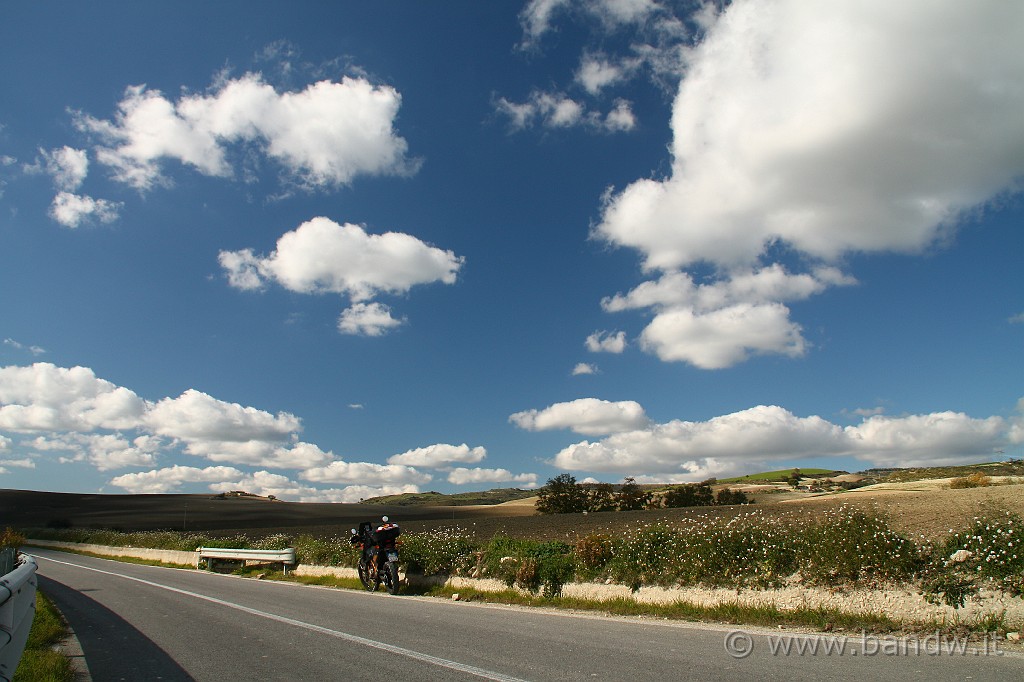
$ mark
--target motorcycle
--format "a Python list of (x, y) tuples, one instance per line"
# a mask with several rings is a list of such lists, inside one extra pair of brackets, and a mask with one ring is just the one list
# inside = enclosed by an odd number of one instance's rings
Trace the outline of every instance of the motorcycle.
[(369, 522), (361, 523), (359, 531), (352, 529), (353, 543), (360, 542), (363, 549), (357, 568), (359, 577), (365, 589), (371, 592), (377, 591), (382, 583), (390, 594), (394, 595), (398, 593), (400, 583), (398, 571), (399, 556), (397, 550), (396, 539), (400, 531), (396, 524), (390, 524), (388, 516), (382, 517), (383, 525), (375, 531)]

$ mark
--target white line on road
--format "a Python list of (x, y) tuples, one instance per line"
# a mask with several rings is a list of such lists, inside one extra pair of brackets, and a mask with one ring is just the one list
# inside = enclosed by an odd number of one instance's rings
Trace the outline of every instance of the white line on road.
[(43, 560), (129, 580), (172, 592), (192, 597), (261, 617), (335, 637), (347, 641), (378, 649), (444, 668), (467, 673), (484, 679), (502, 682), (525, 682), (519, 678), (510, 676), (389, 644), (266, 612), (212, 597), (127, 575), (40, 556), (34, 555)]

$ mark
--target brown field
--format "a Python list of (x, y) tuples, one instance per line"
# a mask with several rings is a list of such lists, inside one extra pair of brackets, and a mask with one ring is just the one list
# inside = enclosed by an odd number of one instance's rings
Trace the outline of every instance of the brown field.
[(872, 486), (842, 493), (821, 495), (786, 492), (756, 495), (756, 505), (542, 516), (534, 514), (531, 500), (488, 506), (429, 507), (279, 502), (257, 497), (218, 498), (207, 495), (99, 495), (0, 490), (0, 526), (23, 528), (55, 526), (112, 528), (122, 530), (184, 529), (219, 535), (242, 533), (255, 537), (273, 533), (304, 534), (326, 537), (345, 534), (360, 521), (387, 515), (411, 532), (454, 526), (464, 528), (484, 541), (499, 532), (512, 536), (539, 539), (569, 539), (592, 532), (620, 532), (626, 528), (659, 521), (671, 522), (688, 517), (729, 517), (754, 510), (767, 514), (798, 514), (813, 518), (826, 510), (845, 504), (887, 516), (893, 528), (906, 534), (936, 539), (968, 527), (974, 517), (986, 512), (1006, 510), (1024, 516), (1024, 485), (1016, 484), (957, 490), (948, 489), (943, 481), (928, 481)]

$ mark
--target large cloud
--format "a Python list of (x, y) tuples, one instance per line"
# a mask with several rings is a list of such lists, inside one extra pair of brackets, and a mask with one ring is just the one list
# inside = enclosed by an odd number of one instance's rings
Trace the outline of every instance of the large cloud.
[(262, 495), (273, 495), (281, 499), (302, 502), (339, 503), (355, 503), (374, 497), (421, 492), (416, 485), (351, 485), (340, 488), (321, 489), (303, 485), (295, 482), (282, 475), (263, 471), (258, 471), (241, 478), (210, 486), (211, 490), (239, 489)]
[(526, 430), (537, 431), (560, 429), (570, 429), (577, 433), (591, 435), (602, 435), (644, 428), (649, 422), (642, 406), (634, 401), (611, 402), (594, 398), (583, 398), (568, 402), (554, 404), (542, 410), (534, 409), (513, 414), (509, 417), (509, 421)]
[(399, 464), (391, 464), (383, 465), (374, 463), (334, 461), (326, 466), (308, 469), (301, 473), (301, 478), (312, 482), (331, 483), (349, 483), (373, 486), (378, 485), (410, 485), (426, 483), (433, 479), (430, 475), (418, 471), (412, 467)]
[(175, 399), (165, 398), (152, 407), (146, 416), (146, 424), (154, 433), (192, 441), (243, 442), (255, 440), (268, 441), (286, 441), (291, 433), (301, 428), (301, 421), (293, 415), (284, 412), (274, 415), (259, 409), (221, 401), (194, 389), (189, 389)]
[(448, 482), (457, 485), (488, 483), (518, 483), (523, 484), (527, 487), (536, 487), (538, 475), (532, 473), (514, 474), (506, 469), (495, 469), (458, 467), (450, 471), (447, 478)]
[(418, 166), (406, 157), (407, 143), (394, 132), (394, 124), (402, 97), (391, 87), (374, 85), (364, 79), (344, 77), (340, 82), (320, 81), (298, 92), (279, 93), (256, 73), (219, 83), (209, 95), (184, 95), (175, 102), (156, 90), (147, 90), (144, 85), (128, 87), (113, 120), (103, 120), (78, 112), (76, 126), (97, 136), (101, 144), (97, 151), (97, 160), (113, 169), (115, 179), (143, 191), (165, 181), (161, 167), (163, 160), (176, 160), (210, 176), (230, 176), (233, 172), (226, 145), (239, 142), (253, 144), (282, 165), (288, 176), (309, 187), (346, 185), (359, 174), (407, 174)]
[(390, 308), (382, 304), (365, 302), (381, 294), (407, 293), (413, 286), (438, 282), (453, 284), (464, 261), (452, 252), (433, 247), (410, 235), (402, 233), (369, 234), (359, 225), (337, 223), (325, 217), (316, 217), (278, 238), (276, 250), (266, 257), (256, 256), (251, 249), (220, 252), (219, 260), (232, 286), (245, 290), (259, 289), (268, 281), (274, 281), (291, 291), (302, 293), (333, 293), (349, 297), (355, 304), (340, 315), (339, 330), (345, 333), (377, 336), (402, 323), (391, 316)]
[(31, 447), (38, 451), (67, 451), (73, 455), (61, 461), (87, 461), (101, 471), (106, 471), (131, 467), (141, 467), (156, 465), (156, 456), (162, 445), (159, 439), (152, 436), (139, 436), (130, 441), (120, 434), (95, 434), (65, 433), (49, 437), (40, 436), (31, 441)]
[(454, 463), (478, 463), (486, 457), (486, 449), (478, 446), (470, 448), (466, 443), (457, 446), (448, 444), (437, 444), (410, 450), (403, 453), (391, 456), (387, 460), (389, 464), (398, 465), (421, 466), (431, 468), (442, 468)]
[[(917, 251), (931, 244), (970, 210), (1005, 192), (1018, 190), (1024, 170), (1024, 57), (1018, 42), (1024, 28), (1024, 6), (998, 0), (937, 4), (929, 1), (805, 2), (798, 0), (738, 0), (727, 7), (699, 45), (687, 52), (687, 68), (672, 109), (672, 169), (669, 178), (638, 180), (621, 191), (609, 193), (594, 235), (613, 244), (637, 249), (647, 270), (668, 273), (612, 303), (636, 305), (647, 294), (658, 293), (655, 322), (644, 332), (642, 346), (667, 360), (682, 360), (707, 368), (727, 367), (755, 353), (802, 354), (805, 344), (783, 301), (792, 298), (788, 289), (767, 297), (761, 287), (744, 292), (735, 282), (760, 268), (778, 243), (810, 263), (832, 261), (849, 252)], [(697, 290), (680, 269), (712, 264), (716, 273), (708, 291)], [(712, 308), (705, 299), (711, 293), (726, 293), (727, 300)], [(845, 278), (822, 279), (811, 271), (818, 284), (844, 283)]]
[(152, 494), (165, 493), (178, 489), (183, 483), (206, 482), (220, 482), (243, 476), (242, 472), (235, 468), (222, 466), (201, 468), (176, 465), (172, 467), (144, 472), (126, 474), (115, 477), (110, 481), (111, 485), (119, 487), (136, 494)]
[(37, 363), (29, 367), (9, 366), (0, 368), (0, 429), (18, 432), (49, 431), (91, 431), (95, 429), (109, 429), (132, 428), (138, 425), (147, 407), (147, 403), (133, 392), (96, 377), (91, 369), (82, 367), (62, 368), (49, 363)]
[(947, 412), (899, 417), (875, 415), (854, 426), (841, 427), (817, 416), (799, 417), (779, 406), (759, 406), (702, 422), (676, 421), (612, 435), (597, 442), (582, 441), (562, 449), (550, 463), (565, 470), (621, 473), (627, 475), (657, 475), (694, 480), (711, 475), (725, 475), (774, 462), (827, 457), (854, 457), (877, 466), (919, 466), (961, 463), (990, 457), (1015, 439), (1022, 418), (1007, 420), (1000, 417), (974, 418), (962, 413)]
[[(130, 390), (96, 377), (91, 368), (61, 368), (45, 362), (26, 367), (12, 366), (0, 368), (0, 431), (28, 434), (44, 434), (26, 443), (33, 450), (70, 452), (74, 461), (87, 461), (102, 470), (136, 466), (152, 466), (161, 452), (180, 444), (186, 453), (215, 461), (280, 468), (303, 469), (325, 465), (335, 458), (315, 445), (296, 440), (302, 427), (300, 419), (286, 412), (275, 413), (223, 401), (191, 388), (176, 398), (165, 398), (153, 403), (144, 400)], [(131, 439), (120, 432), (133, 431), (140, 434)]]
[[(131, 391), (96, 377), (91, 368), (61, 368), (45, 362), (26, 367), (0, 367), (0, 473), (9, 473), (9, 467), (35, 468), (34, 459), (9, 457), (11, 453), (34, 451), (37, 458), (48, 453), (62, 453), (56, 460), (62, 464), (86, 462), (101, 472), (143, 466), (151, 469), (112, 477), (110, 484), (135, 493), (158, 493), (174, 491), (187, 484), (209, 483), (212, 490), (241, 489), (300, 501), (353, 502), (369, 497), (419, 491), (418, 485), (431, 481), (433, 477), (403, 463), (344, 462), (315, 444), (298, 440), (302, 420), (288, 412), (272, 412), (220, 400), (192, 388), (178, 396), (148, 403)], [(161, 459), (176, 452), (232, 465), (297, 470), (301, 479), (317, 483), (351, 483), (343, 488), (322, 489), (294, 482), (287, 477), (264, 470), (251, 473), (232, 466), (193, 467), (180, 465), (157, 467)], [(482, 447), (436, 445), (405, 453), (406, 458), (418, 458), (433, 465), (479, 462), (487, 453)], [(517, 475), (504, 479), (530, 483), (529, 475)], [(7, 436), (4, 431), (22, 436), (19, 442)]]

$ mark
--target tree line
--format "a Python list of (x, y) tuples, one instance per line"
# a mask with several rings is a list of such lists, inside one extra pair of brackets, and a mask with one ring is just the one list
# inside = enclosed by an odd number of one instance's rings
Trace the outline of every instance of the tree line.
[(699, 483), (683, 484), (672, 487), (657, 498), (652, 491), (645, 491), (631, 476), (618, 488), (609, 483), (581, 484), (570, 474), (565, 473), (552, 478), (539, 490), (536, 508), (539, 513), (548, 514), (611, 511), (627, 511), (647, 509), (703, 506), (745, 504), (751, 502), (742, 491), (723, 488), (716, 495), (711, 487), (716, 481), (712, 478)]

